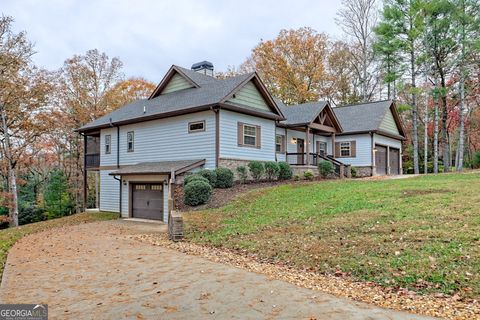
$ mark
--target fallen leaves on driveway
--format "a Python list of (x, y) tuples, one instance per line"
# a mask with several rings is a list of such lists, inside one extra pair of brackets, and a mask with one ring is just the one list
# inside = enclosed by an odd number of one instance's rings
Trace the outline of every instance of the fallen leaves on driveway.
[(470, 300), (466, 301), (455, 299), (455, 297), (440, 297), (433, 295), (419, 295), (412, 291), (404, 289), (384, 288), (372, 282), (359, 282), (343, 275), (323, 275), (264, 262), (255, 261), (252, 257), (244, 256), (236, 252), (224, 249), (202, 246), (187, 242), (173, 242), (169, 241), (166, 234), (156, 235), (143, 234), (139, 235), (127, 236), (130, 238), (182, 252), (188, 254), (203, 257), (211, 261), (227, 264), (250, 271), (266, 275), (270, 278), (282, 280), (306, 288), (329, 293), (336, 296), (343, 297), (387, 308), (406, 311), (419, 314), (450, 319), (480, 319), (480, 303), (476, 300)]

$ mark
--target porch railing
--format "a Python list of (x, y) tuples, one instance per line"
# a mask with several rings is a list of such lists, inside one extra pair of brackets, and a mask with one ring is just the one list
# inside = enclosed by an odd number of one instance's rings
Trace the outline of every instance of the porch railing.
[[(351, 167), (349, 164), (345, 164), (332, 157), (331, 155), (326, 155), (314, 153), (310, 153), (308, 156), (310, 157), (309, 161), (309, 165), (317, 166), (320, 161), (328, 161), (332, 163), (334, 168), (334, 172), (336, 176), (342, 178), (347, 177), (351, 177)], [(307, 165), (307, 153), (286, 153), (286, 162), (292, 165), (303, 165), (301, 166)]]
[(94, 168), (98, 168), (100, 165), (100, 154), (98, 153), (94, 153), (96, 154), (86, 154), (85, 159), (85, 167), (88, 169)]

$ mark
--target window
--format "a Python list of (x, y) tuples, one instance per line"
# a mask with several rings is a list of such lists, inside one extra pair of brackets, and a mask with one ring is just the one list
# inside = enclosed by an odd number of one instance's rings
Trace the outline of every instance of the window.
[(163, 190), (163, 186), (161, 185), (151, 185), (151, 190), (157, 191), (161, 191)]
[(285, 151), (284, 136), (282, 135), (276, 135), (276, 152), (279, 153), (284, 153)]
[(318, 145), (318, 153), (322, 156), (326, 156), (327, 154), (327, 143), (325, 142), (320, 142), (319, 140)]
[(256, 126), (244, 125), (243, 128), (243, 144), (245, 145), (252, 146), (256, 146)]
[(340, 156), (343, 157), (350, 157), (351, 153), (351, 143), (349, 142), (341, 142), (340, 145)]
[(111, 135), (105, 135), (105, 154), (110, 154), (111, 152)]
[(133, 152), (134, 150), (134, 132), (132, 131), (128, 132), (127, 133), (127, 152)]
[(189, 133), (200, 132), (205, 131), (205, 122), (204, 120), (202, 121), (190, 122), (188, 125), (188, 131)]

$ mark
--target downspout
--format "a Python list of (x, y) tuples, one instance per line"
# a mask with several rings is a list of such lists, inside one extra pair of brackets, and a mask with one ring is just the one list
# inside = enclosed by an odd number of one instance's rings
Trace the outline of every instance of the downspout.
[[(117, 126), (117, 169), (121, 168), (120, 167), (120, 147), (119, 149), (120, 141), (120, 128), (121, 127)], [(114, 176), (114, 180), (115, 179), (119, 181), (119, 207), (120, 217), (122, 214), (122, 179), (120, 175), (120, 179), (119, 179)]]
[(215, 167), (217, 168), (219, 167), (220, 149), (220, 121), (219, 117), (220, 117), (219, 111), (219, 107), (211, 107), (211, 109), (215, 114)]
[(374, 176), (375, 174), (375, 154), (374, 137), (374, 133), (372, 132), (370, 132), (371, 140), (371, 176)]

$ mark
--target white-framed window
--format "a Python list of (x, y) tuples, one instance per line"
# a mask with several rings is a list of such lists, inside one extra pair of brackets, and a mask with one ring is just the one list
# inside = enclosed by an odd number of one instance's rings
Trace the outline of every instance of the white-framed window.
[(105, 154), (110, 154), (111, 152), (111, 135), (105, 135)]
[(341, 142), (340, 145), (340, 156), (343, 157), (350, 157), (351, 155), (351, 142)]
[(134, 131), (129, 131), (131, 132), (127, 132), (127, 152), (133, 152), (134, 150)]
[(201, 121), (189, 122), (188, 125), (188, 132), (190, 133), (201, 132), (205, 131), (205, 121), (203, 120)]
[(326, 156), (327, 154), (327, 143), (325, 142), (319, 142), (318, 145), (318, 153), (322, 156)]
[(257, 136), (257, 130), (256, 126), (253, 126), (245, 124), (243, 126), (243, 144), (249, 146), (254, 146), (254, 148), (257, 144), (256, 142)]
[(276, 152), (279, 153), (284, 153), (285, 151), (285, 143), (284, 136), (282, 135), (276, 135), (276, 141), (275, 139), (276, 145)]

